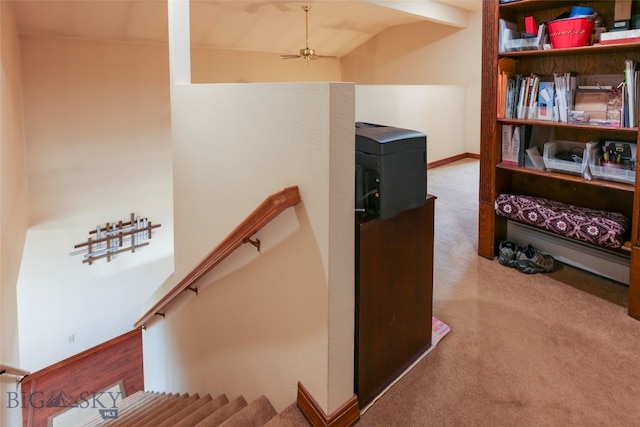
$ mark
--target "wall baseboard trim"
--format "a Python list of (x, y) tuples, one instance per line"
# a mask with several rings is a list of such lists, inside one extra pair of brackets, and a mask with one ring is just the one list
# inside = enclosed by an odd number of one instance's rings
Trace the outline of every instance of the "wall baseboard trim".
[(357, 395), (355, 395), (344, 403), (343, 405), (334, 411), (331, 415), (327, 416), (316, 401), (301, 383), (302, 382), (298, 382), (298, 388), (297, 405), (306, 418), (313, 427), (350, 427), (356, 424), (360, 419), (360, 412)]
[(481, 155), (473, 153), (463, 153), (458, 155), (447, 158), (432, 162), (427, 164), (427, 169), (433, 168), (445, 165), (450, 163), (467, 158), (471, 158), (479, 160)]

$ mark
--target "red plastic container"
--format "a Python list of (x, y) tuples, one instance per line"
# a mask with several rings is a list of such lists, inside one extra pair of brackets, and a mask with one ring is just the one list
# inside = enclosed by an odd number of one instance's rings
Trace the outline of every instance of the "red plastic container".
[(551, 45), (553, 49), (587, 46), (590, 44), (594, 22), (594, 16), (580, 17), (560, 19), (548, 22), (547, 25)]

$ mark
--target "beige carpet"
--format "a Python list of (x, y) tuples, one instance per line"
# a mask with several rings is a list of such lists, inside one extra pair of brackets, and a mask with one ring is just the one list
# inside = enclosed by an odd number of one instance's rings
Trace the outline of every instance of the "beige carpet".
[(527, 275), (477, 256), (478, 160), (465, 160), (430, 170), (428, 176), (428, 192), (437, 196), (434, 286), (434, 315), (451, 327), (451, 332), (438, 346), (364, 414), (358, 426), (640, 426), (640, 323), (626, 315), (626, 287), (566, 266), (549, 275)]

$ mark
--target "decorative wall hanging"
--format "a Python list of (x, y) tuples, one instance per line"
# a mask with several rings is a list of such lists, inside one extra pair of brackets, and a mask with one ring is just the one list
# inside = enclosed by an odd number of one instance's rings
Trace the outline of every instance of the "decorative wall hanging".
[(117, 258), (117, 254), (130, 251), (132, 253), (149, 244), (148, 240), (152, 238), (152, 229), (162, 226), (159, 224), (152, 224), (147, 218), (135, 217), (132, 212), (130, 221), (126, 222), (120, 221), (116, 223), (107, 223), (103, 226), (98, 225), (95, 230), (89, 230), (89, 237), (86, 242), (76, 244), (73, 248), (84, 248), (70, 254), (73, 255), (84, 254), (84, 258), (82, 262), (91, 265), (94, 261), (104, 258), (109, 262), (113, 259)]

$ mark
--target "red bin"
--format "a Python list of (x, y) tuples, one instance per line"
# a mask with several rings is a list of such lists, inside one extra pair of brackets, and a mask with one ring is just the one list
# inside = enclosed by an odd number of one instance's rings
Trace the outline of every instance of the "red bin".
[(553, 49), (587, 46), (590, 44), (594, 22), (594, 16), (588, 16), (586, 17), (579, 17), (560, 19), (548, 22), (547, 25), (551, 45)]

